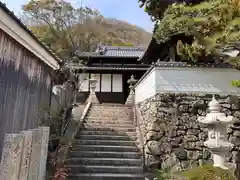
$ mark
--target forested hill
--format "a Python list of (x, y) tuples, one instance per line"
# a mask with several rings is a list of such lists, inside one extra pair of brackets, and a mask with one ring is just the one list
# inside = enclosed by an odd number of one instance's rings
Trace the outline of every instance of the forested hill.
[(143, 29), (120, 20), (106, 18), (99, 12), (88, 7), (75, 8), (69, 3), (63, 0), (61, 1), (54, 0), (42, 1), (36, 1), (32, 0), (23, 6), (23, 14), (22, 18), (28, 26), (36, 35), (39, 38), (54, 50), (58, 55), (64, 59), (72, 59), (77, 51), (93, 51), (100, 42), (109, 45), (125, 46), (148, 45), (151, 38), (151, 33), (147, 32)]
[[(105, 37), (103, 38), (106, 42), (107, 43), (111, 45), (136, 45), (148, 45), (149, 42), (152, 36), (152, 34), (137, 26), (133, 25), (130, 24), (124, 21), (113, 19), (106, 19), (105, 17), (104, 21), (100, 27), (103, 34), (104, 35), (105, 34)], [(108, 33), (106, 35), (105, 31), (106, 32)]]

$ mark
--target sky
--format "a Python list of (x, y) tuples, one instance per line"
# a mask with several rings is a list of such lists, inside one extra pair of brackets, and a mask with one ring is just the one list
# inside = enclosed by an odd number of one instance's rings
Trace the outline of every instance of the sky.
[[(153, 25), (147, 13), (145, 13), (143, 9), (139, 8), (138, 1), (139, 0), (82, 0), (82, 4), (85, 6), (88, 6), (92, 8), (96, 9), (101, 12), (101, 13), (104, 17), (113, 18), (126, 21), (131, 24), (136, 25), (142, 28), (151, 33), (153, 29)], [(10, 10), (14, 11), (14, 13), (18, 15), (21, 11), (21, 7), (22, 5), (27, 3), (29, 1), (27, 0), (0, 0), (1, 1), (5, 3)], [(71, 2), (74, 7), (80, 7), (81, 5), (81, 0), (68, 0), (66, 1)]]

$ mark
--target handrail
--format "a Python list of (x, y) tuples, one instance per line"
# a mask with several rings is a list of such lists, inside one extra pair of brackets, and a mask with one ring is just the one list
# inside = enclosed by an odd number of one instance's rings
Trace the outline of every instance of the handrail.
[[(138, 108), (137, 104), (135, 104), (135, 93), (134, 93), (132, 107), (133, 105), (134, 121), (138, 129), (139, 135), (139, 140), (142, 150), (142, 158), (143, 162), (142, 167), (143, 165), (143, 170), (145, 171), (146, 164), (145, 163), (145, 151), (144, 140), (143, 136), (144, 138), (142, 131), (140, 127), (140, 120), (143, 120), (141, 116), (141, 114)], [(134, 89), (132, 90), (134, 91)]]
[(83, 112), (78, 123), (77, 122), (77, 127), (75, 132), (73, 133), (72, 137), (73, 139), (76, 135), (81, 125), (81, 124), (86, 116), (90, 108), (91, 104), (91, 102), (88, 102), (84, 108)]

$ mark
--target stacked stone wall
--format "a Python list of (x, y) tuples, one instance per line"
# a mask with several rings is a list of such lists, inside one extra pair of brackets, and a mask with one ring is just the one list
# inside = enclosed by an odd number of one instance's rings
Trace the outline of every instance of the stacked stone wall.
[[(204, 142), (208, 138), (207, 127), (201, 124), (197, 120), (197, 116), (205, 116), (208, 111), (207, 105), (211, 101), (212, 95), (196, 94), (169, 94), (158, 94), (153, 97), (146, 100), (139, 105), (143, 121), (139, 124), (144, 135), (146, 163), (149, 167), (166, 168), (170, 168), (174, 170), (187, 169), (202, 164), (212, 162), (210, 151), (204, 146)], [(215, 96), (222, 106), (222, 111), (227, 115), (232, 115), (240, 120), (240, 104), (239, 97), (235, 96)], [(232, 161), (236, 160), (236, 163), (239, 163), (239, 157), (240, 139), (240, 124), (235, 124), (228, 127), (228, 139), (236, 146), (228, 154), (227, 161)]]

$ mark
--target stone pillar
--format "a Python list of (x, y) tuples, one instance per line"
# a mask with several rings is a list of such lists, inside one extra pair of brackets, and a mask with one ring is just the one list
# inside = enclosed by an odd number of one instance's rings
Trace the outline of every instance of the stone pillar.
[(32, 143), (33, 135), (33, 131), (23, 131), (21, 132), (24, 136), (24, 138), (23, 147), (21, 160), (20, 171), (19, 180), (31, 180), (27, 178), (29, 177), (28, 176), (30, 164), (30, 157), (32, 149)]
[(24, 136), (23, 134), (6, 134), (4, 140), (2, 155), (1, 159), (0, 172), (0, 180), (18, 180), (19, 176), (21, 159), (22, 150), (23, 146)]
[(220, 103), (216, 100), (214, 96), (213, 96), (212, 100), (209, 104), (209, 110), (210, 112), (205, 116), (207, 117), (199, 117), (198, 120), (201, 123), (207, 124), (208, 126), (208, 140), (204, 142), (204, 145), (209, 148), (212, 153), (214, 166), (219, 167), (223, 169), (227, 169), (230, 167), (225, 163), (226, 157), (226, 155), (234, 145), (227, 141), (227, 124), (234, 124), (233, 117), (231, 116), (226, 117), (225, 114), (220, 112), (221, 108)]
[(32, 150), (30, 156), (30, 163), (28, 179), (31, 180), (38, 180), (39, 169), (41, 150), (41, 134), (40, 129), (34, 129), (31, 131), (33, 131), (32, 148)]
[(46, 165), (48, 152), (48, 148), (49, 134), (50, 130), (49, 127), (43, 126), (44, 127), (39, 127), (41, 134), (41, 148), (40, 157), (39, 172), (39, 176), (38, 180), (45, 180), (46, 172)]
[(135, 103), (134, 100), (135, 93), (134, 90), (134, 85), (135, 85), (137, 81), (134, 77), (134, 75), (131, 76), (131, 77), (127, 82), (129, 85), (130, 92), (127, 99), (125, 103), (127, 105), (133, 105)]
[(97, 81), (94, 74), (91, 74), (91, 77), (89, 81), (90, 81), (90, 94), (87, 100), (87, 102), (90, 102), (95, 104), (99, 104), (99, 102), (95, 92)]

